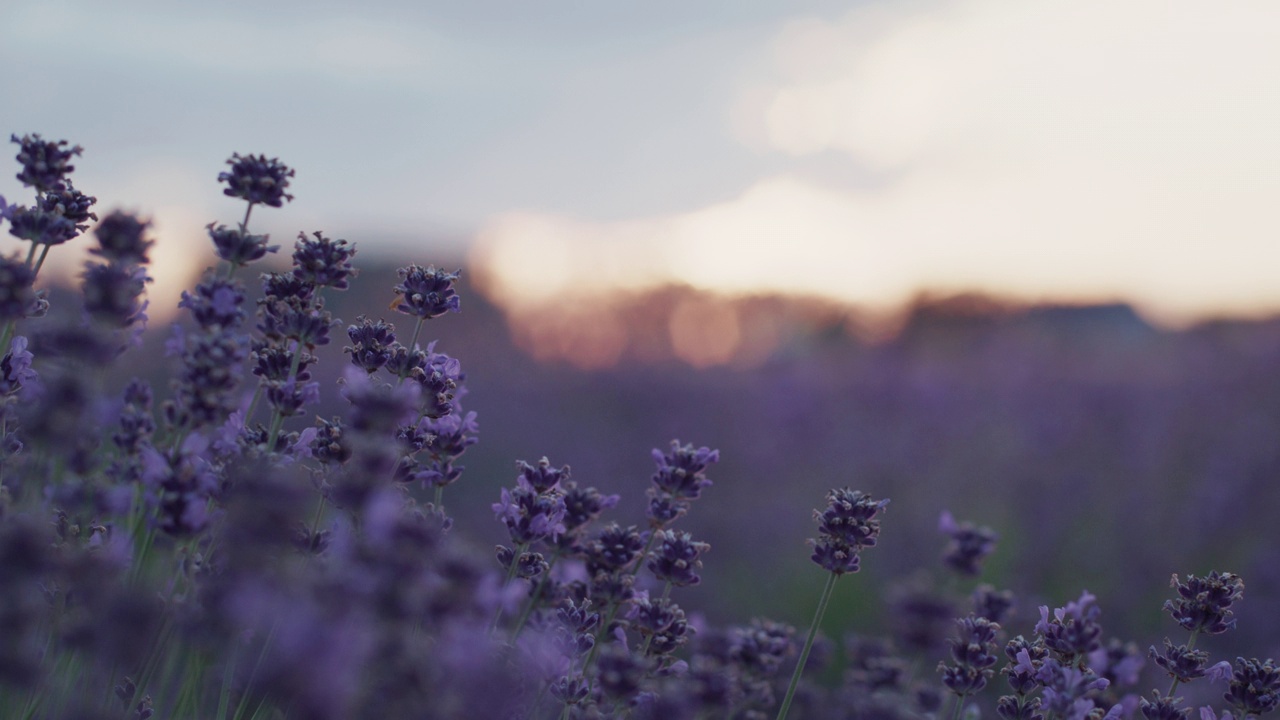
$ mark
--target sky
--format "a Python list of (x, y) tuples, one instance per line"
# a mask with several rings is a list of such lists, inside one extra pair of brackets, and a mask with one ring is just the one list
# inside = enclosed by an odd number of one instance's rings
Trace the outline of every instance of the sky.
[[(730, 294), (779, 291), (822, 295), (872, 308), (892, 308), (923, 292), (986, 292), (1026, 300), (1130, 300), (1154, 319), (1176, 324), (1215, 315), (1254, 315), (1280, 311), (1280, 202), (1280, 5), (1270, 0), (971, 0), (543, 2), (103, 2), (99, 0), (8, 0), (0, 11), (0, 132), (65, 138), (86, 148), (76, 171), (77, 187), (99, 198), (99, 210), (121, 207), (152, 217), (159, 242), (152, 308), (164, 308), (205, 248), (204, 225), (238, 220), (238, 203), (221, 195), (215, 178), (232, 152), (275, 155), (297, 170), (292, 204), (255, 213), (253, 228), (287, 244), (301, 230), (355, 241), (362, 251), (427, 265), (468, 254), (486, 291), (506, 305), (527, 307), (676, 282)], [(12, 202), (27, 200), (13, 175), (0, 176), (0, 192)], [(70, 273), (80, 260), (71, 249), (53, 256)]]

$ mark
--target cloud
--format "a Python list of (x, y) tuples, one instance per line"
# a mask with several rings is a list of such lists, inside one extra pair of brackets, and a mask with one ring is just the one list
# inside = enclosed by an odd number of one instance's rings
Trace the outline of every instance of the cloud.
[[(797, 19), (776, 34), (767, 68), (744, 80), (727, 128), (756, 151), (793, 158), (794, 168), (752, 181), (735, 200), (671, 215), (595, 224), (560, 215), (524, 211), (496, 218), (480, 235), (477, 256), (507, 293), (522, 293), (515, 278), (540, 267), (541, 288), (583, 292), (612, 284), (633, 287), (674, 280), (731, 293), (770, 289), (813, 292), (871, 305), (896, 304), (923, 290), (983, 290), (1031, 299), (1129, 299), (1168, 319), (1280, 309), (1280, 283), (1275, 282), (1280, 224), (1272, 208), (1280, 190), (1280, 5), (1262, 1), (1212, 5), (1182, 0), (1111, 2), (1104, 0), (959, 0), (867, 4), (836, 20)], [(808, 159), (835, 156), (870, 180), (851, 187), (812, 175)]]

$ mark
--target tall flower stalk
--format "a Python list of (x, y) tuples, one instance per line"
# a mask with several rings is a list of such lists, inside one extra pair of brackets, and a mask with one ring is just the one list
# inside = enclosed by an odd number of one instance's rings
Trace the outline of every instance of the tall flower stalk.
[(778, 720), (786, 718), (822, 620), (838, 579), (844, 574), (855, 573), (860, 569), (860, 553), (864, 548), (876, 546), (880, 530), (879, 515), (889, 503), (889, 499), (875, 500), (860, 491), (845, 488), (831, 490), (827, 496), (828, 505), (825, 510), (813, 512), (819, 528), (819, 537), (809, 541), (814, 550), (810, 559), (829, 573), (803, 648), (777, 716)]

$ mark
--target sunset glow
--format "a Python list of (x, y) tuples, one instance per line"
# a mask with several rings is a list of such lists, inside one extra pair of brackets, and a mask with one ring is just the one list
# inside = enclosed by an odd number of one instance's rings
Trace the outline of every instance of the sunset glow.
[[(739, 103), (725, 117), (725, 130), (757, 153), (788, 158), (791, 165), (767, 177), (743, 178), (742, 190), (730, 199), (669, 214), (597, 222), (559, 213), (525, 210), (495, 216), (479, 234), (473, 257), (492, 296), (510, 309), (568, 294), (582, 299), (673, 283), (732, 296), (771, 291), (815, 294), (885, 313), (922, 293), (981, 292), (1023, 301), (1129, 301), (1157, 322), (1178, 325), (1218, 315), (1256, 315), (1280, 310), (1280, 221), (1273, 209), (1280, 185), (1280, 6), (1266, 2), (1231, 3), (1062, 1), (961, 0), (866, 5), (836, 20), (797, 19), (775, 36), (770, 63), (743, 73)], [(713, 362), (738, 331), (730, 312), (689, 306), (672, 323), (673, 337), (700, 339), (685, 350), (691, 362)]]

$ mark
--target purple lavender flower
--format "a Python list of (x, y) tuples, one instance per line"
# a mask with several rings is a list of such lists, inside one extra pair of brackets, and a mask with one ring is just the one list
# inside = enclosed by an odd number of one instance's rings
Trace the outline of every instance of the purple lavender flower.
[(619, 572), (631, 564), (646, 545), (648, 535), (634, 526), (623, 527), (615, 523), (610, 523), (599, 531), (594, 539), (587, 546), (587, 568), (590, 575), (602, 573), (610, 574)]
[(1096, 677), (1092, 672), (1061, 664), (1057, 659), (1051, 657), (1045, 659), (1037, 671), (1036, 678), (1043, 688), (1042, 693), (1044, 708), (1047, 712), (1068, 720), (1083, 720), (1094, 707), (1094, 692), (1106, 688), (1109, 684), (1107, 680)]
[(461, 363), (456, 359), (442, 353), (434, 352), (435, 342), (428, 344), (420, 372), (412, 373), (422, 389), (425, 402), (423, 413), (428, 418), (438, 418), (446, 416), (453, 412), (453, 400), (460, 395), (460, 388), (466, 377), (461, 368)]
[(398, 311), (424, 319), (432, 319), (451, 311), (458, 312), (460, 308), (460, 301), (453, 284), (458, 280), (461, 270), (451, 273), (438, 269), (433, 266), (424, 268), (415, 264), (398, 270), (402, 282), (394, 287), (394, 292), (400, 297), (393, 307)]
[(342, 385), (341, 394), (352, 405), (352, 412), (348, 419), (349, 426), (357, 432), (375, 435), (389, 435), (399, 426), (415, 415), (418, 400), (415, 385), (396, 388), (376, 380), (355, 368), (348, 368), (341, 381)]
[(125, 265), (141, 265), (149, 263), (148, 252), (155, 242), (145, 238), (145, 234), (150, 225), (149, 221), (142, 220), (131, 214), (117, 210), (106, 216), (95, 229), (94, 233), (98, 241), (98, 247), (90, 249), (91, 253), (105, 258), (109, 261)]
[(261, 275), (264, 301), (294, 301), (298, 302), (309, 301), (315, 290), (315, 284), (303, 280), (290, 273), (265, 273)]
[(228, 187), (224, 189), (223, 194), (229, 197), (244, 199), (251, 204), (261, 204), (278, 208), (282, 206), (284, 201), (291, 201), (293, 196), (285, 192), (290, 183), (289, 178), (294, 177), (295, 171), (281, 163), (277, 158), (268, 159), (265, 155), (252, 155), (242, 156), (236, 153), (227, 161), (232, 170), (219, 173), (217, 181), (227, 183)]
[(953, 570), (962, 575), (975, 576), (981, 573), (980, 562), (993, 551), (998, 537), (994, 531), (986, 527), (977, 527), (968, 522), (957, 523), (949, 511), (943, 511), (939, 521), (939, 531), (949, 536), (950, 541), (943, 557), (944, 563)]
[(1002, 669), (1010, 686), (1017, 695), (1024, 696), (1031, 694), (1039, 686), (1038, 671), (1043, 662), (1049, 655), (1048, 650), (1040, 641), (1030, 642), (1020, 635), (1006, 643), (1004, 651), (1009, 663)]
[[(304, 351), (294, 351), (278, 346), (254, 342), (252, 354), (253, 368), (251, 373), (267, 381), (285, 381), (291, 379), (306, 381), (311, 379), (310, 365), (316, 362), (317, 357)], [(300, 357), (295, 357), (300, 352)]]
[(557, 469), (552, 467), (550, 462), (545, 456), (535, 465), (531, 465), (522, 460), (517, 461), (517, 468), (519, 472), (519, 476), (539, 493), (545, 493), (558, 488), (559, 484), (570, 477), (570, 467), (565, 465)]
[(316, 310), (294, 302), (268, 300), (260, 302), (257, 328), (267, 338), (274, 341), (294, 340), (309, 349), (329, 343), (329, 332), (335, 321), (329, 312)]
[(1050, 620), (1048, 606), (1040, 606), (1041, 619), (1035, 627), (1036, 632), (1041, 634), (1047, 647), (1067, 658), (1083, 656), (1101, 647), (1099, 637), (1102, 630), (1098, 619), (1102, 611), (1096, 604), (1096, 597), (1084, 590), (1078, 601), (1069, 602), (1065, 607), (1055, 609)]
[(16, 336), (11, 340), (9, 349), (0, 361), (0, 395), (14, 395), (23, 388), (31, 386), (37, 379), (37, 372), (32, 368), (33, 354), (27, 350), (28, 342), (27, 338), (23, 336)]
[(960, 630), (950, 641), (953, 664), (939, 663), (938, 670), (943, 673), (943, 684), (954, 693), (962, 698), (981, 691), (994, 674), (993, 667), (998, 659), (995, 653), (996, 635), (1001, 626), (985, 618), (971, 616), (957, 619)]
[(1208, 664), (1209, 657), (1208, 653), (1202, 650), (1194, 650), (1185, 645), (1174, 646), (1170, 639), (1164, 638), (1164, 652), (1159, 651), (1152, 645), (1149, 650), (1149, 657), (1160, 667), (1179, 682), (1187, 682), (1205, 675), (1205, 671)]
[(69, 144), (67, 140), (45, 141), (39, 133), (22, 136), (11, 135), (11, 142), (19, 144), (20, 149), (15, 159), (23, 166), (21, 172), (16, 176), (25, 186), (33, 188), (40, 192), (47, 192), (54, 189), (65, 177), (75, 169), (70, 163), (73, 156), (81, 155), (84, 149), (77, 145), (66, 148)]
[(299, 280), (319, 288), (330, 287), (337, 289), (347, 289), (349, 285), (349, 278), (357, 274), (350, 262), (356, 251), (345, 239), (333, 240), (324, 236), (320, 231), (312, 232), (314, 239), (308, 238), (304, 233), (300, 233), (293, 253), (293, 274)]
[(113, 434), (112, 441), (125, 455), (137, 454), (151, 436), (156, 427), (152, 412), (153, 395), (150, 385), (134, 377), (125, 388), (123, 395), (123, 404), (119, 416), (119, 430)]
[(197, 427), (220, 425), (235, 406), (234, 392), (239, 382), (241, 365), (248, 353), (246, 338), (230, 332), (201, 332), (183, 336), (172, 346), (182, 355), (182, 365), (175, 383), (174, 397), (166, 406), (166, 414), (170, 424)]
[(87, 229), (89, 220), (98, 220), (97, 215), (90, 210), (97, 201), (96, 197), (88, 196), (75, 189), (70, 179), (57, 183), (53, 188), (39, 197), (37, 204), (40, 210), (63, 217), (74, 224), (78, 233)]
[[(187, 536), (202, 530), (209, 521), (207, 510), (208, 499), (217, 487), (217, 480), (210, 466), (198, 453), (199, 442), (189, 442), (175, 458), (164, 456), (153, 448), (144, 449), (142, 479), (154, 504), (158, 525), (166, 533), (177, 536)], [(192, 434), (191, 439), (199, 441), (199, 437)]]
[(618, 495), (603, 495), (594, 487), (579, 488), (573, 481), (562, 481), (561, 488), (564, 492), (564, 500), (566, 507), (565, 523), (567, 536), (575, 536), (590, 523), (597, 519), (605, 509), (615, 507), (620, 499)]
[(888, 505), (888, 500), (874, 500), (860, 491), (845, 488), (832, 490), (827, 494), (828, 506), (824, 511), (814, 511), (814, 518), (819, 527), (819, 539), (809, 541), (814, 549), (811, 560), (836, 575), (857, 572), (860, 566), (859, 552), (866, 547), (871, 547), (876, 544), (880, 529), (880, 522), (877, 516)]
[(1015, 603), (1012, 591), (1008, 590), (998, 591), (992, 586), (984, 584), (975, 588), (972, 597), (975, 614), (981, 617), (985, 617), (993, 622), (1001, 623), (1013, 608)]
[(700, 584), (701, 579), (696, 571), (702, 567), (700, 555), (710, 549), (710, 544), (694, 541), (689, 533), (664, 530), (658, 532), (656, 539), (657, 545), (646, 566), (659, 580), (680, 587)]
[(1180, 707), (1184, 701), (1182, 697), (1162, 695), (1158, 690), (1154, 690), (1152, 694), (1153, 700), (1148, 700), (1143, 696), (1140, 701), (1140, 708), (1143, 715), (1147, 720), (1186, 720), (1192, 712), (1191, 708)]
[(1258, 715), (1272, 711), (1280, 702), (1280, 668), (1276, 667), (1271, 659), (1261, 661), (1255, 658), (1247, 659), (1240, 657), (1235, 662), (1228, 690), (1223, 696), (1227, 703), (1238, 710), (1241, 718), (1251, 715)]
[(646, 639), (646, 655), (655, 656), (669, 655), (687, 642), (691, 631), (686, 615), (678, 605), (667, 598), (652, 598), (646, 593), (639, 593), (632, 601), (627, 617), (633, 629)]
[(538, 492), (522, 478), (518, 478), (515, 489), (502, 488), (499, 502), (492, 505), (496, 518), (507, 527), (513, 543), (522, 546), (565, 532), (563, 522), (565, 511), (563, 499), (559, 494), (546, 494)]
[(269, 254), (279, 251), (280, 245), (268, 245), (269, 236), (252, 234), (211, 222), (206, 228), (219, 258), (236, 267), (243, 267)]
[(681, 445), (678, 440), (672, 440), (670, 452), (664, 453), (657, 449), (652, 450), (652, 456), (658, 467), (652, 478), (653, 483), (664, 494), (684, 500), (693, 500), (698, 498), (702, 490), (713, 483), (704, 475), (708, 467), (719, 460), (719, 451), (703, 447), (695, 449), (691, 444)]
[(117, 264), (87, 263), (82, 278), (82, 288), (85, 309), (91, 317), (109, 326), (119, 328), (128, 327), (138, 320), (144, 306), (141, 297), (145, 289), (145, 283), (150, 281), (143, 268), (129, 267)]
[(41, 245), (52, 246), (64, 243), (76, 237), (80, 233), (74, 223), (63, 216), (36, 208), (19, 206), (11, 209), (9, 214), (10, 226), (9, 233), (16, 238)]
[(1190, 574), (1184, 584), (1176, 574), (1172, 576), (1171, 587), (1175, 588), (1179, 596), (1176, 600), (1165, 601), (1164, 608), (1180, 626), (1195, 633), (1221, 634), (1234, 627), (1236, 622), (1232, 617), (1233, 613), (1230, 609), (1233, 603), (1243, 597), (1244, 584), (1240, 577), (1232, 573), (1221, 573), (1213, 570), (1207, 577), (1198, 577)]
[(311, 452), (313, 457), (323, 464), (329, 465), (336, 464), (344, 464), (352, 458), (352, 449), (348, 440), (345, 436), (345, 428), (340, 417), (334, 417), (331, 422), (318, 417), (316, 421), (317, 430), (311, 442)]
[(363, 316), (358, 316), (356, 325), (349, 326), (347, 332), (353, 346), (344, 347), (344, 352), (351, 354), (351, 363), (371, 374), (387, 364), (393, 354), (391, 349), (396, 338), (393, 325), (381, 320), (374, 322)]

